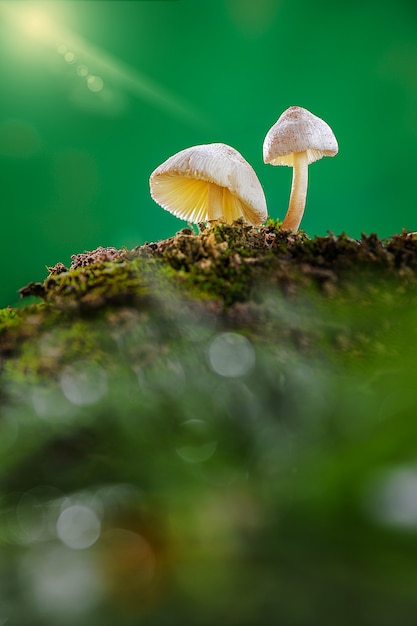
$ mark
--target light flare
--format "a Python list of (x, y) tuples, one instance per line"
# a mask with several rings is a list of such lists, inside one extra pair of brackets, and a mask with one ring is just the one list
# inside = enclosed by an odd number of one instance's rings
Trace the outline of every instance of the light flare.
[[(201, 127), (211, 128), (212, 124), (203, 115), (181, 97), (160, 85), (135, 67), (121, 61), (116, 57), (109, 54), (103, 49), (93, 46), (90, 42), (71, 31), (63, 28), (51, 16), (44, 7), (29, 7), (27, 3), (14, 4), (0, 1), (0, 16), (4, 17), (18, 30), (22, 32), (26, 45), (28, 35), (39, 43), (63, 55), (70, 53), (77, 59), (82, 58), (83, 64), (94, 69), (94, 75), (103, 77), (106, 83), (110, 81), (115, 85), (139, 99), (148, 102), (176, 118)], [(19, 41), (19, 48), (23, 42)]]

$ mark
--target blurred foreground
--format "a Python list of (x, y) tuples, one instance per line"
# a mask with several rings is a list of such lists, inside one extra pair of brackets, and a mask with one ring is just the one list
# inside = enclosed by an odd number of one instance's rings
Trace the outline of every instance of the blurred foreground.
[[(342, 288), (321, 290), (297, 289), (258, 288), (250, 310), (242, 298), (224, 311), (216, 300), (198, 304), (149, 276), (139, 275), (135, 298), (84, 309), (49, 302), (30, 306), (22, 312), (0, 311), (2, 359), (0, 446), (0, 623), (27, 626), (66, 624), (105, 626), (199, 624), (322, 626), (365, 624), (371, 626), (415, 625), (417, 610), (417, 378), (416, 357), (417, 299), (413, 285), (415, 270), (381, 284), (377, 272), (362, 277), (357, 266)], [(110, 274), (123, 266), (123, 262), (102, 266)], [(62, 283), (73, 274), (62, 272)]]

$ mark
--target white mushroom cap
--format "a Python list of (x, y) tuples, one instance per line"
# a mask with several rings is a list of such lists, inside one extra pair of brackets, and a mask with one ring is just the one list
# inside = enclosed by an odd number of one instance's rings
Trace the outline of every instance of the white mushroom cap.
[(293, 153), (307, 152), (308, 164), (320, 159), (324, 156), (335, 156), (338, 151), (338, 143), (329, 125), (321, 119), (302, 107), (293, 106), (285, 110), (266, 135), (263, 147), (263, 154), (264, 162), (273, 165), (293, 166)]
[(181, 219), (194, 223), (199, 223), (207, 221), (222, 220), (229, 224), (241, 217), (254, 226), (260, 226), (267, 218), (267, 209), (265, 196), (261, 185), (252, 167), (235, 149), (222, 143), (212, 143), (187, 148), (170, 157), (150, 175), (150, 192), (153, 199), (165, 209)]

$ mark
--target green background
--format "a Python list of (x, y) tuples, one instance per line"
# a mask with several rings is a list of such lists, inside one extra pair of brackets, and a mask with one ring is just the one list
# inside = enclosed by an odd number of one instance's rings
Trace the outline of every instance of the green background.
[(414, 0), (352, 0), (346, 2), (299, 0), (186, 0), (110, 1), (50, 0), (46, 2), (11, 0), (0, 3), (0, 179), (2, 218), (0, 307), (18, 302), (17, 289), (32, 280), (42, 280), (47, 274), (45, 267), (61, 261), (68, 265), (72, 254), (100, 246), (129, 247), (170, 236), (186, 224), (157, 206), (149, 196), (148, 179), (154, 168), (172, 154), (188, 146), (219, 141), (232, 145), (252, 164), (264, 188), (271, 217), (284, 218), (291, 181), (291, 169), (264, 165), (261, 148), (266, 132), (287, 106), (301, 105), (329, 122), (339, 142), (339, 155), (312, 165), (306, 211), (302, 226), (311, 236), (344, 231), (354, 237), (375, 231), (383, 238), (405, 229), (417, 230), (415, 195), (417, 132), (417, 5)]

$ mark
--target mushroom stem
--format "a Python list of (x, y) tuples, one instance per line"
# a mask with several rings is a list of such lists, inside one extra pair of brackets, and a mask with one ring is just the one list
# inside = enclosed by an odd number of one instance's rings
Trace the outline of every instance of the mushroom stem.
[(281, 228), (297, 233), (299, 226), (302, 219), (305, 207), (308, 182), (308, 161), (307, 152), (297, 152), (293, 154), (293, 175), (290, 199), (288, 209)]
[(213, 183), (208, 183), (207, 200), (207, 221), (210, 223), (215, 223), (222, 218), (223, 212), (223, 188)]

